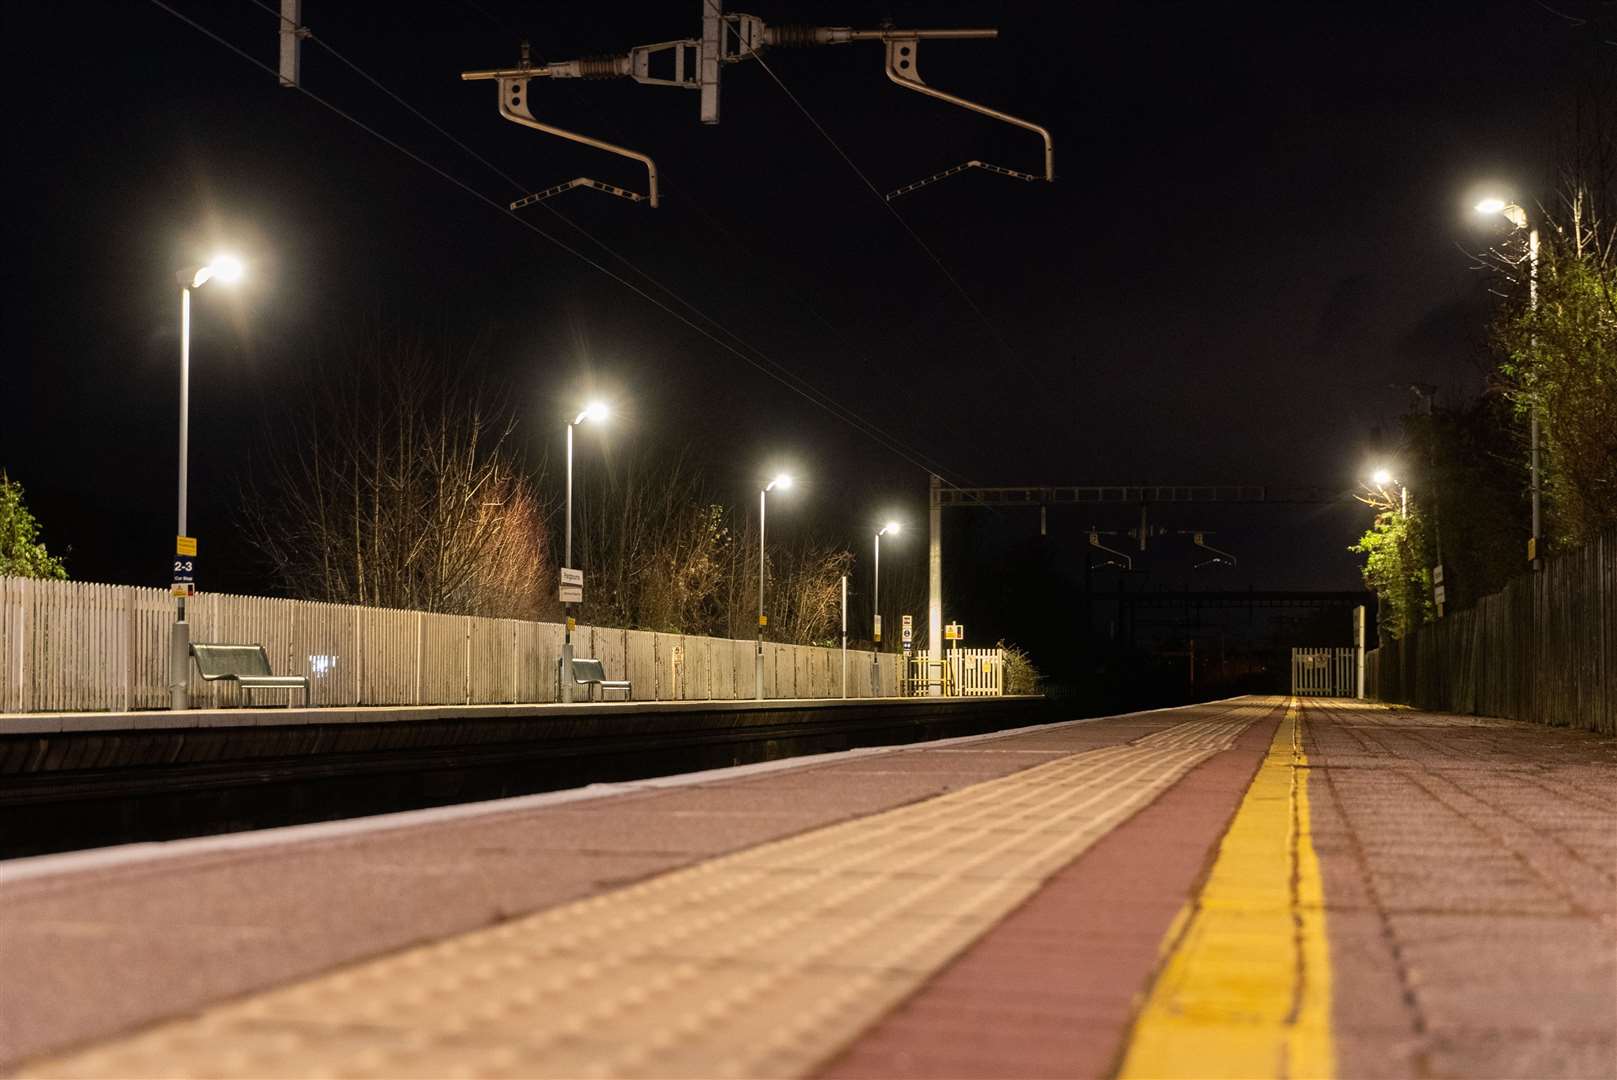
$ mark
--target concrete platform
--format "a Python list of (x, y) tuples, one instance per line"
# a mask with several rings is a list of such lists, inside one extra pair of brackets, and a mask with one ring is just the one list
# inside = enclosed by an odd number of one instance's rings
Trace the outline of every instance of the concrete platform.
[(870, 749), (689, 776), (346, 822), (0, 863), (0, 1061), (19, 1075), (1253, 1076), (1616, 1076), (1617, 1060), (1617, 742), (1576, 732), (1338, 702), (1242, 700), (895, 749)]
[(1050, 703), (1037, 696), (955, 698), (812, 699), (753, 701), (480, 706), (350, 710), (265, 708), (177, 713), (81, 714), (27, 719), (12, 728), (59, 725), (59, 731), (0, 730), (0, 858), (141, 840), (164, 839), (466, 802), (866, 746), (915, 742), (1037, 723), (1050, 718)]

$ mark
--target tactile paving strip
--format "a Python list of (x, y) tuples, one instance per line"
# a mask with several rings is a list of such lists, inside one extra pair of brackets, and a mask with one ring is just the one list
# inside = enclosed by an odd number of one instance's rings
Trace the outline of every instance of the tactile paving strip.
[(1180, 725), (1128, 745), (1080, 753), (908, 806), (774, 842), (594, 897), (251, 997), (74, 1054), (32, 1062), (23, 1075), (119, 1077), (401, 1077), (799, 1076), (841, 1048), (1101, 836), (1206, 758), (1230, 746), (1253, 717), (1248, 709), (1221, 718)]
[(1299, 707), (1294, 698), (1226, 834), (1208, 878), (1137, 1019), (1119, 1076), (1124, 1080), (1280, 1077), (1328, 1078), (1335, 1074), (1331, 1030), (1331, 983), (1322, 884), (1317, 854), (1313, 847), (1307, 785), (1308, 759), (1302, 747)]

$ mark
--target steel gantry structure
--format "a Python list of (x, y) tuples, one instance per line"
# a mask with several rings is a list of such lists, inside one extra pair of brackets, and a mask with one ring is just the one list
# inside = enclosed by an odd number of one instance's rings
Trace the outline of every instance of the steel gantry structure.
[[(1155, 504), (1294, 505), (1327, 504), (1343, 500), (1349, 493), (1317, 486), (1283, 486), (1240, 484), (1146, 484), (1028, 485), (984, 487), (946, 486), (936, 474), (930, 477), (929, 499), (928, 656), (934, 662), (942, 662), (942, 584), (941, 513), (944, 507), (1015, 508), (1039, 509), (1041, 535), (1047, 534), (1047, 507), (1078, 505), (1140, 507), (1140, 527), (1134, 533), (1143, 551), (1152, 532), (1148, 522), (1148, 506)], [(1205, 548), (1200, 531), (1196, 533), (1196, 543)]]

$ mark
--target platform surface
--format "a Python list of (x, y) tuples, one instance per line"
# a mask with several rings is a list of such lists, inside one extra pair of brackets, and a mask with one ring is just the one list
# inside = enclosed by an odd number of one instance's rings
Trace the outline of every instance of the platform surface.
[(33, 1076), (1617, 1076), (1617, 741), (1573, 731), (1332, 700), (1247, 698), (1207, 705), (373, 818), (0, 863), (0, 1071)]

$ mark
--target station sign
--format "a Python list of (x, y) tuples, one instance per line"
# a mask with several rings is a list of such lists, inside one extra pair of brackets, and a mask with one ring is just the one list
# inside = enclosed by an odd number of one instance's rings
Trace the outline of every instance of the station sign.
[(172, 560), (172, 595), (178, 597), (188, 597), (195, 594), (195, 576), (197, 568), (197, 541), (195, 537), (176, 536), (175, 554)]
[(879, 643), (881, 641), (882, 621), (880, 613), (874, 615), (874, 641)]
[(583, 599), (583, 590), (584, 580), (582, 570), (571, 568), (560, 568), (559, 600), (564, 603), (581, 603)]

